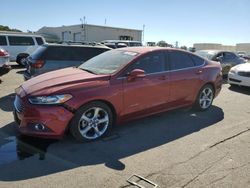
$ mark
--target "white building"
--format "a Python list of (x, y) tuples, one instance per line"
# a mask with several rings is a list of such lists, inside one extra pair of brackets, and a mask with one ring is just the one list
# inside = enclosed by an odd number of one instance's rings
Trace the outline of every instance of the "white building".
[(141, 41), (142, 39), (142, 30), (130, 29), (111, 27), (105, 26), (101, 26), (86, 24), (80, 24), (78, 25), (65, 26), (57, 27), (43, 27), (36, 32), (37, 33), (45, 37), (45, 40), (46, 38), (48, 42), (100, 42), (104, 40), (130, 40)]
[(237, 51), (242, 51), (250, 53), (250, 43), (239, 43), (234, 46), (235, 45), (224, 45), (216, 43), (196, 43), (192, 45), (194, 46), (193, 47), (198, 51), (199, 50), (225, 50), (239, 52)]

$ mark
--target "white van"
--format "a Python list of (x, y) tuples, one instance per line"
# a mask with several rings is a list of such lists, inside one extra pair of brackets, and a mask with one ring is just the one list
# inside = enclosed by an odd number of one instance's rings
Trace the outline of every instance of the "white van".
[(45, 39), (42, 36), (33, 34), (5, 32), (0, 32), (0, 48), (2, 48), (6, 50), (10, 55), (10, 61), (15, 61), (19, 64), (21, 65), (25, 65), (25, 61), (26, 57), (27, 57), (34, 52), (37, 48), (45, 43)]

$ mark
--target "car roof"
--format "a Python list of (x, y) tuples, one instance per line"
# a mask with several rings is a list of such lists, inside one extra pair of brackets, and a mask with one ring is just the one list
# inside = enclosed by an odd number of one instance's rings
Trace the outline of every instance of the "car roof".
[(137, 53), (142, 54), (155, 51), (166, 50), (179, 51), (183, 51), (189, 53), (190, 53), (190, 52), (180, 49), (171, 48), (167, 47), (126, 47), (122, 48), (119, 48), (114, 50), (125, 51), (133, 52)]
[(59, 44), (49, 43), (47, 43), (45, 44), (42, 45), (46, 47), (51, 47), (49, 46), (54, 47), (75, 47), (90, 48), (99, 48), (108, 49), (112, 49), (104, 45), (103, 46), (101, 45), (91, 46), (93, 45), (87, 45), (73, 44), (74, 45), (70, 44), (71, 45), (65, 44)]

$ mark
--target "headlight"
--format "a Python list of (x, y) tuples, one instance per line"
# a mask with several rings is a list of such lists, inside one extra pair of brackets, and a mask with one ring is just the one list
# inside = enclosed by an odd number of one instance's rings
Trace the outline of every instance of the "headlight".
[(237, 74), (236, 73), (235, 69), (230, 69), (230, 71), (229, 72), (233, 74)]
[(39, 104), (43, 105), (56, 104), (61, 104), (67, 101), (72, 98), (72, 95), (68, 94), (63, 94), (65, 95), (60, 95), (44, 96), (32, 97), (28, 99), (31, 104)]

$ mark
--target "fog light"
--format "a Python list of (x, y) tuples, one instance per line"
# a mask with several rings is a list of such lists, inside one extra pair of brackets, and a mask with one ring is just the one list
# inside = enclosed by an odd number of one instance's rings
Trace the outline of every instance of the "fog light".
[(44, 132), (51, 132), (51, 130), (43, 124), (41, 123), (30, 123), (26, 126), (29, 126), (27, 127), (33, 131)]
[(45, 130), (45, 126), (41, 124), (37, 124), (34, 126), (36, 130), (40, 131), (44, 131)]

